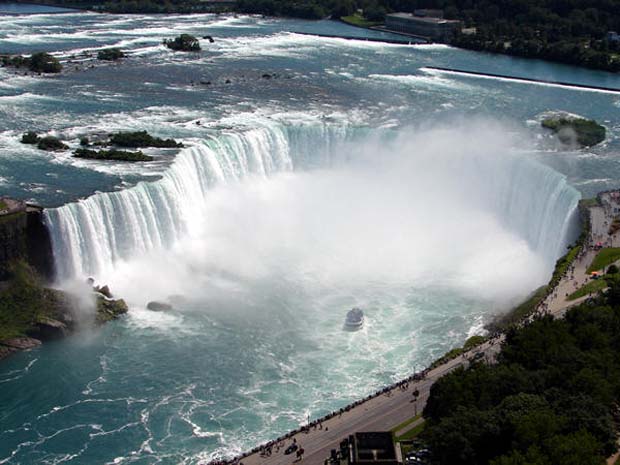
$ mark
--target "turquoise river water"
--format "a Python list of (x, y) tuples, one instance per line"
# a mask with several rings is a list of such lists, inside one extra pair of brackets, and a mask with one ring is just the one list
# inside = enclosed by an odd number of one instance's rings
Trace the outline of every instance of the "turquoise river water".
[[(434, 66), (620, 88), (620, 76), (543, 62), (469, 52), (442, 45), (389, 44), (309, 35), (388, 37), (330, 21), (309, 22), (244, 16), (56, 14), (37, 9), (18, 16), (13, 6), (0, 14), (0, 52), (11, 53), (51, 52), (65, 64), (60, 76), (32, 76), (0, 68), (0, 193), (46, 205), (46, 221), (52, 234), (58, 286), (79, 292), (89, 275), (129, 302), (129, 315), (96, 331), (86, 327), (71, 337), (10, 358), (0, 364), (0, 464), (196, 464), (241, 452), (405, 376), (483, 329), (484, 324), (548, 280), (554, 262), (574, 235), (577, 200), (620, 183), (620, 93), (447, 74), (427, 69)], [(114, 130), (142, 130), (183, 141), (183, 149), (146, 149), (155, 161), (133, 164), (72, 159), (71, 152), (46, 153), (18, 142), (26, 129), (58, 135), (74, 149), (82, 136), (94, 137)], [(595, 148), (580, 150), (563, 147), (538, 124), (545, 114), (561, 111), (596, 119), (608, 128), (607, 140)], [(198, 53), (174, 53), (161, 46), (162, 40), (185, 32), (215, 38)], [(363, 307), (368, 321), (361, 332), (343, 332), (344, 315), (353, 306)], [(96, 61), (97, 49), (120, 46), (130, 55), (119, 64)], [(149, 300), (169, 300), (175, 305), (170, 313), (146, 311)], [(87, 300), (82, 307), (85, 321), (93, 307)]]

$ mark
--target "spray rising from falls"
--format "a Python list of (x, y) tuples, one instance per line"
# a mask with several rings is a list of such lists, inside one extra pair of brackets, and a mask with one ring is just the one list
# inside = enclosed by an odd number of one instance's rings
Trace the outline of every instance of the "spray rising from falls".
[[(494, 217), (506, 229), (526, 242), (531, 250), (542, 257), (548, 271), (570, 237), (571, 225), (579, 195), (560, 174), (523, 156), (508, 155), (505, 142), (494, 138), (497, 128), (490, 130), (471, 127), (373, 135), (364, 130), (329, 124), (286, 125), (274, 124), (246, 131), (232, 132), (210, 139), (182, 151), (161, 180), (118, 192), (98, 194), (84, 200), (47, 211), (47, 223), (51, 230), (58, 275), (60, 279), (81, 276), (106, 277), (120, 264), (154, 250), (170, 248), (212, 218), (203, 218), (211, 211), (202, 209), (214, 188), (249, 178), (268, 178), (283, 172), (306, 171), (311, 168), (341, 169), (348, 173), (343, 182), (352, 177), (375, 176), (377, 185), (404, 185), (396, 195), (416, 197), (423, 195), (435, 210), (451, 204), (474, 211), (483, 211)], [(410, 212), (413, 217), (430, 216), (424, 209)], [(368, 201), (362, 188), (353, 200)], [(392, 216), (377, 221), (395, 221), (394, 229), (400, 228)], [(459, 230), (454, 230), (453, 238), (459, 240)], [(485, 146), (480, 148), (478, 140), (485, 140)], [(441, 215), (433, 220), (441, 223)], [(377, 199), (382, 189), (372, 199)]]
[(321, 125), (308, 129), (272, 125), (242, 132), (225, 134), (218, 138), (211, 138), (181, 152), (170, 169), (156, 182), (142, 182), (133, 188), (117, 192), (94, 195), (87, 199), (68, 204), (60, 208), (46, 210), (46, 221), (51, 231), (58, 278), (63, 279), (78, 276), (100, 276), (112, 270), (117, 262), (137, 256), (159, 247), (170, 247), (192, 228), (199, 215), (199, 206), (203, 204), (210, 188), (218, 184), (242, 179), (251, 176), (267, 177), (275, 173), (289, 171), (296, 166), (324, 165), (336, 150), (336, 146), (344, 142), (357, 131), (348, 132), (347, 128)]

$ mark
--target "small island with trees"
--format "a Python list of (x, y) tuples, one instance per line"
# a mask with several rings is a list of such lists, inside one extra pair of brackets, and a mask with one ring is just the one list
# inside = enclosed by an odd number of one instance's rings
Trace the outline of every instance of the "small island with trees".
[(97, 60), (108, 61), (116, 61), (126, 56), (124, 52), (119, 48), (110, 48), (104, 49), (99, 51), (97, 55)]
[(26, 68), (30, 71), (36, 73), (56, 74), (62, 72), (62, 65), (57, 58), (47, 53), (39, 52), (31, 55), (32, 56), (12, 55), (5, 55), (1, 57), (1, 62), (3, 67)]
[(605, 140), (606, 134), (606, 128), (595, 121), (579, 117), (569, 116), (551, 116), (542, 120), (541, 126), (554, 132), (561, 142), (568, 145), (577, 145), (581, 147), (591, 147)]
[(164, 39), (163, 44), (168, 48), (174, 51), (193, 52), (200, 51), (201, 47), (198, 39), (190, 34), (183, 34), (173, 39)]
[[(147, 131), (121, 132), (110, 134), (104, 139), (91, 143), (88, 137), (84, 136), (80, 138), (80, 147), (74, 151), (74, 157), (79, 158), (97, 160), (125, 161), (129, 162), (152, 161), (153, 157), (145, 154), (141, 151), (132, 151), (120, 150), (116, 148), (95, 150), (91, 147), (106, 147), (111, 145), (116, 147), (127, 148), (183, 148), (183, 144), (172, 139), (164, 139), (152, 136)], [(20, 142), (29, 145), (35, 145), (38, 149), (48, 151), (58, 151), (69, 150), (69, 146), (57, 137), (49, 135), (41, 137), (34, 131), (28, 131), (22, 135)]]

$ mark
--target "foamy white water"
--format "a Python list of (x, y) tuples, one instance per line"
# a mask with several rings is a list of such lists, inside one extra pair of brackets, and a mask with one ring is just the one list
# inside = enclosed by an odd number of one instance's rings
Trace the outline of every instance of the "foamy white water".
[[(442, 66), (611, 86), (615, 77), (548, 64), (532, 70), (529, 61), (461, 51), (450, 47), (394, 45), (302, 35), (295, 32), (379, 35), (334, 23), (207, 15), (187, 16), (69, 14), (65, 16), (1, 17), (0, 43), (7, 52), (29, 53), (44, 47), (68, 65), (63, 76), (47, 78), (16, 76), (3, 69), (0, 90), (0, 191), (45, 203), (61, 282), (93, 276), (129, 302), (131, 310), (125, 319), (16, 357), (0, 367), (2, 415), (0, 423), (0, 463), (198, 463), (239, 452), (342, 405), (406, 375), (483, 330), (484, 324), (547, 280), (554, 262), (572, 236), (578, 186), (586, 196), (620, 180), (617, 152), (618, 103), (607, 94), (424, 73), (426, 66)], [(131, 129), (180, 140), (187, 146), (179, 151), (146, 149), (156, 160), (130, 165), (72, 159), (70, 151), (50, 155), (18, 143), (21, 132), (31, 129), (60, 136), (76, 148), (80, 137)], [(535, 124), (544, 112), (558, 110), (594, 117), (610, 128), (607, 143), (586, 153), (561, 151)], [(199, 54), (175, 54), (161, 46), (161, 40), (184, 32), (215, 37)], [(342, 332), (343, 317), (352, 306), (363, 307), (368, 322), (362, 332)], [(91, 51), (121, 45), (130, 56), (120, 64), (98, 63)], [(146, 302), (156, 299), (173, 302), (173, 312), (148, 312)]]

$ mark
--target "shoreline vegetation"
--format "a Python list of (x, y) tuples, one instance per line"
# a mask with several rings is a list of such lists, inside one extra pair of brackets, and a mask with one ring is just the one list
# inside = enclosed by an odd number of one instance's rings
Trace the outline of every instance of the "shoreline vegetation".
[(460, 20), (464, 28), (448, 41), (450, 45), (467, 49), (544, 60), (612, 72), (620, 72), (620, 10), (612, 0), (575, 0), (571, 2), (559, 2), (552, 0), (524, 0), (516, 3), (499, 0), (313, 0), (306, 2), (291, 0), (239, 0), (225, 3), (194, 0), (173, 0), (163, 3), (147, 0), (48, 0), (40, 3), (56, 6), (88, 9), (94, 11), (116, 13), (184, 13), (227, 12), (282, 17), (291, 17), (314, 20), (327, 18), (338, 19), (358, 27), (373, 27), (382, 24), (387, 14), (393, 12), (411, 12), (422, 9), (438, 12), (443, 18)]
[[(72, 153), (75, 158), (98, 160), (107, 160), (133, 162), (146, 161), (151, 161), (155, 158), (140, 151), (132, 151), (120, 150), (116, 148), (96, 150), (90, 147), (106, 147), (111, 146), (123, 148), (158, 148), (162, 149), (173, 148), (184, 148), (183, 144), (172, 139), (164, 139), (152, 136), (146, 131), (120, 132), (107, 135), (91, 143), (90, 139), (86, 135), (80, 138), (80, 147)], [(28, 131), (22, 135), (20, 142), (24, 144), (36, 146), (39, 150), (52, 151), (60, 151), (69, 150), (69, 146), (57, 137), (49, 135), (41, 138), (35, 131)]]

